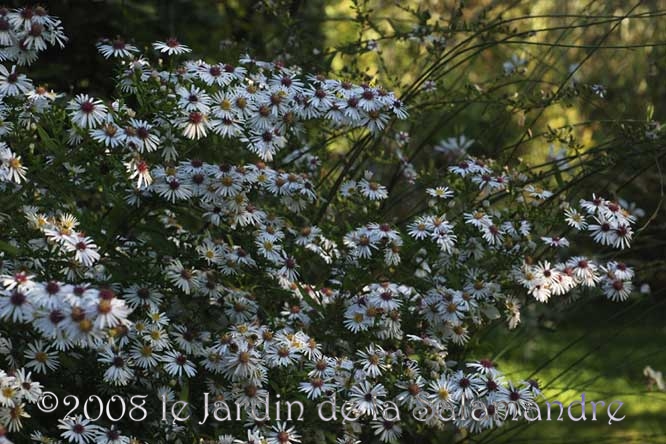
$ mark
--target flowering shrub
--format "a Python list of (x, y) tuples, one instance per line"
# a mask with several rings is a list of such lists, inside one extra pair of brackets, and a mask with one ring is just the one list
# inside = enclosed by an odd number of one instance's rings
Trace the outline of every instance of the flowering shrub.
[[(2, 68), (0, 80), (1, 112), (2, 287), (0, 292), (1, 348), (5, 371), (0, 372), (0, 422), (4, 440), (28, 436), (39, 442), (189, 442), (201, 438), (250, 443), (397, 441), (408, 428), (481, 431), (504, 424), (497, 401), (512, 402), (509, 413), (522, 414), (541, 393), (535, 381), (509, 381), (490, 360), (468, 354), (466, 347), (484, 327), (497, 321), (515, 329), (527, 304), (560, 304), (599, 292), (612, 301), (624, 301), (631, 295), (633, 270), (623, 263), (576, 255), (574, 240), (586, 237), (608, 249), (629, 249), (636, 218), (618, 203), (596, 195), (574, 202), (552, 192), (528, 168), (465, 155), (466, 140), (450, 140), (434, 148), (453, 159), (447, 171), (419, 176), (404, 157), (401, 171), (413, 188), (420, 190), (426, 203), (404, 220), (384, 220), (382, 206), (390, 192), (387, 179), (370, 166), (351, 170), (332, 183), (334, 139), (344, 133), (356, 141), (345, 160), (350, 166), (371, 140), (400, 148), (408, 138), (399, 125), (410, 116), (402, 99), (378, 86), (335, 80), (280, 63), (261, 62), (246, 56), (234, 64), (187, 60), (190, 49), (173, 38), (154, 43), (150, 54), (118, 38), (98, 42), (100, 55), (117, 61), (118, 96), (113, 101), (80, 94), (71, 97), (36, 86), (13, 66)], [(65, 42), (58, 20), (33, 9), (0, 13), (4, 59), (24, 66), (46, 45)], [(112, 421), (116, 411), (95, 419), (80, 409), (69, 416), (43, 413), (34, 406), (46, 391), (61, 399), (145, 395), (146, 419)], [(303, 422), (253, 418), (251, 413), (266, 396), (305, 403)], [(314, 405), (334, 395), (338, 406), (347, 400), (357, 421), (322, 421)], [(429, 413), (444, 408), (463, 408), (476, 402), (489, 407), (485, 418), (445, 421)], [(238, 422), (204, 421), (218, 400), (242, 406)], [(191, 407), (187, 422), (176, 419), (169, 407), (186, 400)], [(397, 406), (399, 420), (381, 416), (391, 405)], [(210, 395), (210, 410), (206, 413), (204, 393)]]

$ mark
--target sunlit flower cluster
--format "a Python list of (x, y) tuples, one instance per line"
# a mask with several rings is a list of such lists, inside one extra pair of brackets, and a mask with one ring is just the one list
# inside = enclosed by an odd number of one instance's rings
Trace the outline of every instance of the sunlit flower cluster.
[[(247, 149), (265, 161), (270, 161), (285, 147), (289, 135), (303, 131), (303, 121), (321, 119), (333, 126), (364, 127), (375, 133), (382, 131), (392, 117), (405, 118), (407, 114), (401, 101), (391, 93), (380, 88), (329, 79), (313, 75), (303, 76), (298, 69), (254, 60), (248, 56), (240, 59), (238, 65), (221, 63), (211, 64), (201, 61), (187, 61), (176, 76), (167, 71), (158, 71), (143, 57), (137, 56), (126, 63), (120, 82), (126, 91), (137, 92), (137, 81), (157, 88), (153, 92), (156, 103), (165, 102), (171, 110), (151, 122), (129, 118), (132, 111), (119, 106), (109, 109), (98, 100), (85, 95), (78, 95), (68, 106), (72, 122), (82, 129), (86, 129), (99, 142), (112, 149), (122, 146), (138, 154), (160, 149), (165, 157), (173, 156), (173, 145), (160, 146), (160, 135), (171, 134), (197, 140), (213, 135), (242, 142)], [(104, 56), (126, 58), (136, 52), (136, 48), (118, 40), (101, 42), (97, 47)], [(184, 47), (174, 39), (154, 44), (155, 49), (169, 56), (181, 54)], [(80, 140), (73, 133), (74, 141)]]
[[(76, 229), (79, 223), (76, 217), (71, 214), (62, 214), (56, 217), (48, 216), (31, 207), (26, 207), (24, 211), (27, 219), (34, 228), (40, 230), (44, 235), (49, 244), (55, 245), (58, 250), (56, 254), (60, 254), (72, 257), (79, 264), (85, 267), (90, 267), (96, 263), (100, 257), (97, 246), (92, 239)], [(66, 274), (71, 278), (71, 271)]]

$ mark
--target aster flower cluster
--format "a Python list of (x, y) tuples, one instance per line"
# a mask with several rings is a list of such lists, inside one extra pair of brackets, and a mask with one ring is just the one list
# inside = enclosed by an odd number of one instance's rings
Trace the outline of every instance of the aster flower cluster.
[[(519, 414), (541, 395), (535, 381), (512, 383), (488, 360), (459, 359), (463, 349), (480, 329), (503, 318), (511, 329), (519, 326), (525, 304), (559, 306), (599, 288), (612, 301), (623, 301), (631, 294), (633, 269), (616, 260), (603, 265), (578, 253), (558, 229), (586, 230), (601, 247), (628, 249), (635, 220), (619, 203), (597, 197), (579, 203), (583, 213), (566, 203), (565, 218), (549, 204), (555, 194), (525, 170), (464, 154), (469, 141), (461, 140), (463, 159), (436, 175), (407, 173), (409, 188), (427, 203), (402, 220), (384, 218), (380, 205), (393, 197), (387, 178), (371, 161), (331, 185), (325, 175), (333, 162), (320, 133), (405, 142), (409, 134), (394, 135), (391, 126), (408, 117), (400, 98), (379, 87), (329, 79), (280, 64), (243, 57), (237, 65), (183, 59), (192, 50), (173, 38), (152, 45), (161, 62), (140, 54), (136, 46), (118, 38), (97, 42), (101, 56), (119, 62), (119, 97), (107, 102), (84, 93), (66, 99), (28, 81), (2, 94), (3, 128), (9, 128), (0, 147), (0, 197), (19, 217), (3, 218), (0, 305), (0, 358), (11, 371), (0, 373), (2, 387), (16, 388), (26, 369), (39, 376), (41, 384), (71, 394), (145, 394), (150, 417), (139, 423), (75, 415), (50, 421), (41, 418), (23, 429), (23, 403), (39, 398), (39, 383), (26, 394), (0, 398), (0, 424), (10, 432), (28, 433), (38, 442), (174, 442), (194, 436), (228, 443), (325, 441), (324, 429), (342, 442), (397, 442), (417, 422), (438, 429), (478, 432), (503, 425), (502, 413)], [(242, 416), (235, 424), (160, 421), (159, 412), (185, 399), (200, 407), (204, 391), (214, 400), (239, 404)], [(305, 421), (261, 420), (250, 413), (276, 394), (306, 403)], [(338, 405), (348, 401), (358, 422), (320, 421), (313, 406), (334, 396)], [(433, 412), (446, 406), (459, 409), (477, 401), (489, 407), (485, 420), (465, 418), (445, 421)], [(380, 419), (395, 403), (402, 420)], [(494, 411), (497, 401), (513, 401), (508, 412)], [(194, 409), (198, 421), (206, 412)]]
[(620, 203), (609, 201), (599, 196), (593, 194), (592, 200), (588, 201), (583, 199), (580, 200), (580, 207), (584, 210), (582, 214), (574, 208), (567, 209), (566, 214), (567, 223), (578, 231), (587, 230), (594, 241), (602, 245), (606, 245), (621, 249), (628, 248), (633, 236), (633, 230), (632, 226), (636, 221), (636, 217), (629, 212), (628, 209), (622, 207)]
[(11, 182), (20, 183), (26, 179), (25, 174), (26, 170), (21, 161), (21, 156), (11, 151), (11, 150), (3, 141), (0, 145), (0, 182)]
[(42, 385), (38, 382), (32, 380), (32, 373), (24, 368), (20, 368), (9, 374), (0, 369), (0, 424), (0, 436), (4, 435), (5, 429), (9, 432), (14, 432), (21, 429), (23, 420), (30, 417), (26, 410), (26, 405), (38, 402), (42, 393)]
[[(532, 265), (525, 263), (516, 273), (516, 277), (538, 301), (545, 302), (552, 296), (563, 295), (577, 286), (600, 287), (608, 298), (614, 301), (625, 301), (633, 290), (634, 271), (623, 262), (609, 261), (604, 266), (587, 257), (575, 256), (563, 262), (552, 264), (548, 261), (541, 261)], [(620, 249), (629, 248), (633, 233), (632, 226), (637, 219), (618, 203), (606, 200), (593, 194), (592, 200), (581, 199), (580, 203), (583, 213), (572, 206), (568, 206), (565, 211), (565, 217), (568, 225), (578, 231), (588, 231), (596, 243)], [(547, 246), (558, 248), (569, 246), (569, 241), (563, 237), (541, 237)], [(596, 223), (588, 224), (589, 219)]]
[(56, 247), (55, 255), (73, 258), (75, 262), (70, 264), (67, 274), (68, 278), (72, 278), (76, 265), (79, 264), (85, 267), (90, 267), (96, 263), (100, 257), (97, 246), (92, 239), (76, 229), (79, 223), (76, 217), (71, 214), (61, 214), (56, 217), (46, 215), (39, 212), (35, 207), (25, 207), (24, 211), (26, 218), (34, 228), (40, 230), (44, 235), (47, 242), (47, 246), (52, 245)]
[(130, 312), (123, 299), (118, 299), (112, 290), (96, 290), (84, 285), (69, 285), (54, 281), (46, 283), (34, 282), (34, 277), (18, 271), (12, 275), (2, 275), (3, 289), (0, 293), (0, 319), (7, 323), (31, 325), (41, 337), (31, 344), (26, 352), (26, 358), (33, 357), (25, 366), (43, 374), (58, 368), (57, 351), (66, 351), (74, 347), (92, 348), (97, 346), (117, 330), (126, 330), (129, 325), (127, 318)]
[[(57, 46), (63, 48), (67, 40), (60, 20), (48, 14), (44, 7), (39, 6), (14, 9), (0, 8), (0, 61), (9, 61), (14, 62), (20, 66), (30, 65), (37, 60), (39, 52), (45, 51), (50, 46)], [(3, 73), (4, 79), (0, 80), (0, 84), (16, 82), (17, 74), (12, 71), (13, 74)]]
[[(115, 51), (105, 43), (98, 46), (103, 55), (130, 58), (120, 79), (121, 88), (129, 92), (137, 92), (140, 84), (157, 87), (153, 92), (156, 102), (168, 102), (171, 111), (152, 122), (130, 118), (126, 108), (109, 109), (98, 100), (85, 95), (79, 95), (69, 103), (70, 116), (75, 126), (72, 130), (72, 140), (79, 141), (84, 129), (95, 139), (109, 148), (123, 147), (137, 154), (159, 150), (168, 158), (175, 156), (172, 145), (160, 146), (160, 136), (178, 135), (188, 139), (199, 140), (212, 133), (224, 139), (238, 140), (250, 151), (265, 161), (271, 161), (286, 144), (289, 135), (303, 131), (303, 122), (309, 120), (323, 120), (334, 126), (367, 128), (374, 133), (382, 131), (391, 117), (405, 118), (407, 114), (400, 100), (391, 93), (380, 88), (327, 79), (316, 75), (302, 76), (298, 68), (289, 68), (279, 64), (257, 61), (247, 56), (240, 59), (238, 66), (222, 63), (211, 64), (200, 60), (186, 62), (177, 75), (164, 71), (156, 71), (144, 57), (131, 55), (137, 48), (124, 46), (124, 51)], [(167, 41), (154, 44), (156, 50), (170, 56), (182, 54), (184, 49), (171, 39)]]

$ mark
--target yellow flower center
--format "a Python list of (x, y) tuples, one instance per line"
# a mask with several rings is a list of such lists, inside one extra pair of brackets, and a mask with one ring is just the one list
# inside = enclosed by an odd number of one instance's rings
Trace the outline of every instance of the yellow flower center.
[(11, 387), (4, 387), (2, 390), (2, 394), (4, 398), (12, 398), (14, 395), (14, 389)]
[(11, 169), (17, 169), (21, 168), (22, 165), (20, 159), (16, 158), (11, 158), (9, 162), (9, 165)]
[(92, 321), (88, 319), (85, 319), (79, 322), (79, 330), (85, 333), (92, 331), (93, 325)]

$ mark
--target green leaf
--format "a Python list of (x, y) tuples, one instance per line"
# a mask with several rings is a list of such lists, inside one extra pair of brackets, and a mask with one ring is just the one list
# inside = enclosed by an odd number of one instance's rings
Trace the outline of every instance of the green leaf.
[(0, 251), (6, 253), (11, 256), (17, 256), (19, 253), (19, 249), (16, 247), (5, 241), (0, 240)]
[(182, 384), (182, 386), (181, 390), (179, 394), (179, 399), (183, 401), (188, 401), (189, 399), (189, 380), (185, 379)]
[(51, 136), (46, 130), (44, 126), (36, 126), (36, 130), (39, 136), (40, 142), (39, 142), (42, 147), (46, 149), (41, 151), (46, 151), (54, 153), (60, 153), (60, 145), (57, 139)]

